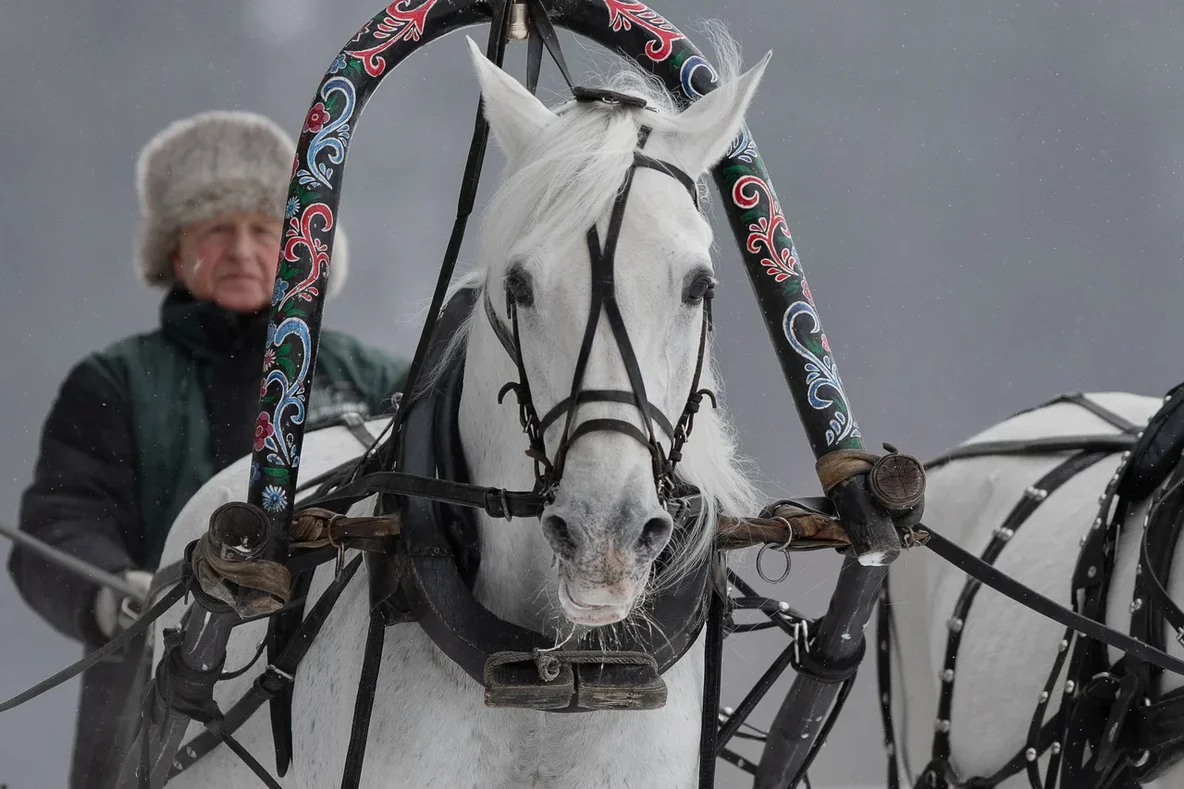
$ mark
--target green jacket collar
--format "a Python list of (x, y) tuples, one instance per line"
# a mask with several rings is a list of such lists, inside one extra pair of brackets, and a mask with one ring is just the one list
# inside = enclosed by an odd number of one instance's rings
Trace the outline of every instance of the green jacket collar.
[(196, 300), (185, 288), (176, 287), (168, 294), (162, 303), (160, 313), (162, 331), (166, 338), (182, 347), (195, 358), (215, 359), (233, 356), (244, 350), (262, 354), (270, 311), (266, 309), (246, 314), (225, 309), (212, 302)]

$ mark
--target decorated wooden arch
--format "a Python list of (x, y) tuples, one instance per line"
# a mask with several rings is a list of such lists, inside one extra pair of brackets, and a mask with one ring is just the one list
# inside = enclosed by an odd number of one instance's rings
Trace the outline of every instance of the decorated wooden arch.
[[(283, 245), (271, 308), (250, 477), (249, 501), (267, 511), (276, 529), (283, 530), (292, 512), (308, 397), (337, 220), (347, 152), (364, 107), (384, 79), (409, 55), (432, 41), (465, 27), (490, 22), (494, 6), (487, 0), (395, 0), (361, 27), (331, 62), (318, 87), (300, 133), (286, 206)], [(863, 445), (780, 202), (749, 130), (744, 125), (726, 157), (714, 168), (714, 176), (775, 350), (815, 456)], [(554, 23), (631, 59), (661, 79), (672, 94), (687, 104), (714, 89), (718, 77), (711, 63), (669, 20), (636, 0), (549, 0), (547, 8)]]

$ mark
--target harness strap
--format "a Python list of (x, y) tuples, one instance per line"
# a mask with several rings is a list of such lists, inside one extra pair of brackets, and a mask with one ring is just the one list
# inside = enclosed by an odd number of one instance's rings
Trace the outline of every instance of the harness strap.
[[(270, 619), (266, 643), (269, 663), (273, 666), (283, 653), (291, 644), (304, 621), (304, 603), (313, 579), (313, 572), (306, 572), (294, 577), (293, 596), (301, 603), (290, 610)], [(292, 711), (294, 683), (290, 684), (270, 698), (268, 703), (276, 765), (276, 774), (282, 778), (290, 765), (293, 752)]]
[(0, 704), (0, 713), (10, 710), (68, 681), (121, 650), (143, 633), (162, 615), (177, 602), (183, 598), (188, 590), (188, 584), (177, 585), (146, 611), (118, 636), (88, 655), (84, 658), (25, 691)]
[[(329, 585), (281, 652), (255, 680), (248, 692), (225, 713), (220, 729), (228, 735), (236, 731), (249, 719), (264, 702), (277, 697), (293, 686), (298, 667), (328, 618), (340, 596), (361, 565), (362, 556), (353, 559)], [(169, 780), (186, 769), (216, 747), (222, 739), (215, 731), (205, 731), (178, 751), (168, 776)], [(285, 770), (278, 770), (281, 777)]]
[[(596, 402), (610, 402), (632, 404), (634, 400), (630, 393), (614, 390), (585, 389), (580, 391), (576, 399), (577, 403)], [(539, 421), (539, 429), (544, 432), (571, 406), (572, 397), (568, 396), (558, 403)], [(673, 438), (675, 429), (663, 412), (653, 403), (647, 402), (647, 410), (651, 419), (657, 422), (667, 436)]]
[(375, 493), (424, 499), (483, 510), (493, 518), (536, 517), (541, 514), (546, 502), (544, 497), (534, 492), (510, 491), (499, 488), (479, 486), (402, 472), (380, 471), (367, 474), (350, 483), (340, 487), (325, 496), (309, 501), (306, 506), (316, 506), (335, 510), (352, 504)]
[[(461, 250), (466, 225), (475, 205), (481, 171), (487, 147), (489, 127), (480, 101), (474, 124), (474, 129), (463, 175), (456, 216), (425, 322), (405, 381), (404, 392), (413, 393), (428, 353), (431, 339)], [(512, 5), (510, 0), (491, 0), (492, 13), (485, 55), (500, 68), (503, 64)], [(405, 419), (407, 408), (400, 408), (392, 422), (392, 437), (379, 452), (379, 459), (382, 468), (393, 468), (402, 433), (400, 429)]]
[(678, 180), (688, 191), (697, 209), (701, 209), (699, 192), (696, 182), (684, 171), (665, 162), (648, 156), (639, 151), (634, 151), (634, 162), (636, 166), (649, 168), (665, 174)]
[(939, 455), (925, 464), (926, 471), (938, 467), (957, 459), (999, 455), (1043, 455), (1066, 451), (1114, 452), (1129, 450), (1136, 440), (1130, 435), (1096, 434), (1092, 435), (1075, 435), (1026, 440), (1006, 440), (977, 442), (960, 446)]
[(371, 611), (360, 680), (355, 701), (353, 721), (341, 785), (342, 789), (355, 789), (359, 787), (367, 742), (383, 648), (386, 626), (382, 613), (376, 610)]
[[(1169, 570), (1179, 532), (1179, 519), (1169, 517), (1159, 518), (1154, 517), (1158, 503), (1184, 484), (1184, 466), (1182, 466), (1173, 485), (1152, 506), (1140, 545), (1140, 561), (1139, 586), (1135, 593), (1145, 592), (1151, 604), (1176, 631), (1178, 640), (1184, 643), (1184, 613), (1171, 599), (1158, 574)], [(1165, 530), (1162, 539), (1168, 543), (1152, 547), (1153, 538), (1159, 537), (1160, 529)], [(1158, 643), (1162, 643), (1162, 632), (1156, 634)]]
[(1053, 402), (1070, 402), (1089, 411), (1124, 433), (1134, 435), (1139, 434), (1142, 428), (1124, 417), (1111, 410), (1104, 407), (1087, 397), (1082, 392), (1064, 393)]
[(719, 734), (719, 707), (722, 679), (723, 621), (725, 614), (725, 604), (726, 592), (721, 594), (719, 590), (710, 589), (711, 601), (706, 625), (705, 660), (699, 754), (699, 786), (705, 789), (714, 788)]

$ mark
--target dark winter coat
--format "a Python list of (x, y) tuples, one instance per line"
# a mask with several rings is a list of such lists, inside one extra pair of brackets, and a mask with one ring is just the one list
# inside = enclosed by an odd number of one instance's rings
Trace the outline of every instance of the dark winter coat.
[[(128, 338), (82, 360), (69, 372), (45, 422), (33, 481), (22, 497), (19, 527), (44, 541), (104, 570), (156, 569), (167, 533), (180, 509), (205, 481), (251, 450), (257, 413), (268, 312), (242, 316), (174, 289), (162, 303), (160, 329)], [(364, 345), (346, 335), (322, 329), (304, 430), (313, 430), (352, 410), (369, 417), (389, 411), (391, 396), (402, 388), (407, 362)], [(129, 654), (94, 667), (83, 676), (70, 781), (70, 789), (106, 789), (120, 710), (130, 693), (137, 655)], [(96, 587), (18, 546), (10, 555), (9, 570), (24, 599), (60, 633), (82, 642), (88, 653), (104, 643), (92, 613)]]

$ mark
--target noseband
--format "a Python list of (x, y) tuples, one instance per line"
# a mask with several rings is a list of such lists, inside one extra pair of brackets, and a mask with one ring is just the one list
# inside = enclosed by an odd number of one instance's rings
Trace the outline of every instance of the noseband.
[[(514, 390), (518, 400), (520, 421), (531, 445), (526, 454), (535, 461), (536, 492), (552, 498), (561, 479), (568, 450), (580, 437), (596, 432), (617, 432), (633, 437), (650, 449), (652, 470), (659, 499), (665, 506), (675, 493), (675, 469), (704, 395), (716, 406), (715, 394), (699, 386), (711, 322), (712, 287), (705, 293), (697, 359), (687, 402), (676, 424), (648, 399), (642, 374), (616, 298), (614, 270), (615, 254), (627, 201), (637, 167), (647, 167), (678, 179), (686, 188), (699, 210), (699, 199), (695, 181), (682, 170), (669, 163), (649, 157), (637, 150), (613, 205), (605, 243), (602, 248), (595, 225), (586, 232), (591, 262), (591, 300), (589, 314), (575, 369), (569, 396), (555, 405), (540, 420), (534, 407), (521, 349), (517, 304), (510, 289), (506, 287), (506, 307), (511, 326), (506, 327), (497, 316), (486, 288), (483, 299), (485, 312), (497, 337), (517, 366), (519, 381), (507, 383), (499, 393), (499, 404), (507, 393)], [(585, 389), (581, 386), (602, 310), (606, 316), (622, 358), (632, 390)], [(644, 432), (629, 421), (611, 418), (593, 418), (575, 425), (575, 413), (580, 402), (614, 402), (632, 404), (641, 412)], [(644, 100), (608, 91), (583, 89), (577, 98), (645, 108)], [(553, 463), (547, 456), (543, 438), (545, 431), (566, 413), (562, 436)], [(672, 443), (669, 453), (665, 453), (654, 431), (655, 421)], [(652, 129), (640, 127), (638, 148), (643, 148)]]

